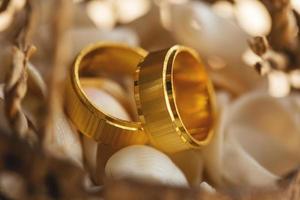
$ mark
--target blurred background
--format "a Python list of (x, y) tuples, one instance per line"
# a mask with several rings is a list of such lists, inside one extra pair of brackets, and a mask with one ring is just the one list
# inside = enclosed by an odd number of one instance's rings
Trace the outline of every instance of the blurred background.
[[(299, 101), (300, 77), (300, 0), (81, 0), (0, 0), (0, 129), (22, 135), (31, 142), (29, 122), (33, 124), (35, 134), (46, 151), (60, 158), (65, 157), (87, 171), (96, 171), (97, 161), (97, 143), (82, 136), (72, 125), (63, 110), (64, 83), (69, 68), (80, 50), (89, 44), (101, 41), (112, 41), (125, 43), (132, 46), (139, 46), (149, 51), (164, 49), (176, 44), (186, 45), (196, 49), (205, 65), (216, 91), (218, 110), (218, 127), (214, 138), (209, 146), (194, 154), (194, 163), (182, 170), (189, 181), (196, 176), (196, 184), (207, 182), (215, 188), (237, 186), (277, 186), (279, 179), (297, 168), (300, 162), (300, 105)], [(99, 96), (99, 103), (107, 103), (105, 107), (119, 117), (122, 109), (119, 99), (106, 98)], [(133, 81), (131, 78), (120, 93), (135, 105), (132, 91)], [(27, 55), (28, 44), (35, 45), (35, 53)], [(17, 111), (17, 117), (8, 115), (8, 110)], [(185, 163), (188, 154), (183, 154), (179, 160)], [(132, 153), (126, 156), (133, 156), (139, 162), (138, 157)], [(60, 178), (64, 181), (64, 174), (58, 173)], [(15, 85), (10, 86), (10, 79)], [(28, 81), (23, 78), (28, 75)], [(32, 180), (27, 177), (23, 180)], [(132, 175), (132, 170), (127, 172)]]
[[(225, 88), (230, 91), (232, 95), (236, 96), (250, 89), (254, 88), (263, 81), (254, 70), (253, 66), (260, 58), (249, 49), (247, 39), (256, 36), (265, 36), (270, 33), (272, 25), (271, 17), (266, 7), (268, 1), (248, 0), (208, 0), (204, 1), (174, 0), (75, 0), (68, 6), (72, 13), (72, 26), (69, 31), (72, 46), (70, 50), (72, 56), (76, 55), (81, 48), (88, 44), (101, 40), (109, 40), (120, 41), (134, 45), (138, 45), (150, 51), (165, 48), (177, 43), (190, 46), (198, 50), (206, 63), (217, 88)], [(34, 56), (32, 61), (43, 74), (47, 74), (47, 67), (43, 66), (49, 51), (51, 50), (51, 33), (49, 27), (51, 23), (51, 1), (36, 1), (35, 5), (40, 7), (37, 12), (38, 17), (37, 23), (41, 25), (35, 31), (34, 43), (39, 50)], [(3, 50), (1, 54), (5, 55), (5, 46), (13, 36), (12, 27), (16, 27), (22, 19), (22, 9), (25, 4), (25, 0), (2, 0), (0, 10), (0, 30)], [(285, 96), (289, 91), (289, 87), (283, 74), (275, 74), (272, 78), (281, 82), (280, 90), (271, 93), (276, 96)], [(300, 0), (291, 0), (291, 6), (300, 13)]]
[[(86, 1), (80, 0), (75, 0), (68, 6), (72, 13), (72, 26), (69, 30), (72, 47), (70, 51), (73, 57), (85, 45), (101, 40), (109, 40), (120, 41), (134, 45), (138, 45), (150, 51), (168, 47), (177, 43), (190, 46), (198, 50), (209, 68), (211, 75), (216, 87), (227, 88), (235, 96), (255, 87), (262, 81), (252, 67), (260, 58), (249, 49), (247, 39), (256, 36), (265, 36), (270, 33), (272, 25), (271, 15), (265, 5), (268, 5), (268, 0), (196, 0), (192, 1), (186, 0), (90, 0)], [(51, 22), (50, 17), (51, 1), (36, 1), (35, 5), (40, 7), (37, 12), (39, 26), (36, 31), (33, 43), (40, 49), (34, 57), (37, 67), (41, 71), (45, 70), (44, 63), (45, 57), (51, 48), (51, 34), (49, 28)], [(2, 44), (3, 48), (13, 34), (12, 30), (22, 18), (21, 11), (25, 4), (25, 0), (2, 0), (0, 10), (0, 27)], [(274, 73), (269, 82), (280, 82), (280, 91), (270, 91), (275, 96), (284, 96), (289, 93), (289, 81), (282, 74)], [(300, 12), (300, 0), (291, 0), (291, 6), (295, 11)], [(294, 80), (299, 84), (299, 70), (288, 78)], [(2, 51), (3, 55), (7, 51)]]

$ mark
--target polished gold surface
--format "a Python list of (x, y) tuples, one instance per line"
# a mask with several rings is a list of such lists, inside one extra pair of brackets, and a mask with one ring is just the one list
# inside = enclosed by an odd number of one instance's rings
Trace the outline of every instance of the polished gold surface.
[(148, 54), (142, 63), (140, 63), (136, 73), (135, 82), (135, 96), (138, 108), (138, 114), (145, 132), (149, 133), (150, 138), (153, 145), (162, 150), (169, 153), (173, 153), (191, 148), (200, 148), (208, 144), (213, 135), (213, 131), (215, 122), (215, 114), (216, 110), (214, 92), (213, 88), (202, 63), (196, 52), (192, 49), (182, 46), (177, 45), (169, 49)]
[(145, 57), (146, 53), (143, 49), (130, 47), (125, 45), (113, 43), (98, 43), (87, 47), (80, 52), (71, 68), (70, 75), (67, 81), (66, 98), (66, 110), (70, 118), (81, 133), (103, 144), (107, 144), (111, 145), (115, 148), (119, 148), (133, 144), (143, 144), (147, 142), (147, 137), (142, 130), (140, 122), (122, 120), (103, 112), (88, 98), (83, 89), (82, 80), (85, 84), (102, 83), (94, 79), (108, 78), (121, 84), (129, 77), (132, 77), (136, 69), (137, 64)]

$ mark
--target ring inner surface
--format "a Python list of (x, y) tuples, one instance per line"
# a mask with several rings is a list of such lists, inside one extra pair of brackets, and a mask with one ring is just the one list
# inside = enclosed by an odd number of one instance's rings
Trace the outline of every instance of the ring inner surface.
[(175, 94), (175, 105), (178, 112), (180, 118), (185, 128), (195, 141), (200, 142), (206, 139), (212, 127), (213, 123), (212, 104), (208, 87), (208, 77), (203, 66), (193, 55), (186, 51), (180, 51), (176, 56), (174, 61), (172, 75), (173, 87), (173, 91)]
[[(119, 97), (114, 95), (114, 91), (117, 95), (120, 87), (125, 94), (122, 98), (127, 98), (128, 102), (122, 101), (121, 98), (120, 104), (127, 104), (122, 106), (127, 110), (133, 121), (138, 121), (137, 112), (135, 108), (129, 102), (134, 98), (133, 89), (134, 85), (133, 80), (133, 76), (137, 65), (141, 60), (144, 57), (133, 49), (128, 48), (120, 46), (112, 47), (107, 47), (103, 46), (105, 47), (96, 48), (86, 53), (82, 58), (80, 62), (78, 72), (79, 72), (80, 88), (93, 86), (97, 88), (106, 87), (107, 92), (114, 96), (120, 101)], [(105, 113), (107, 115), (111, 117), (109, 114)]]

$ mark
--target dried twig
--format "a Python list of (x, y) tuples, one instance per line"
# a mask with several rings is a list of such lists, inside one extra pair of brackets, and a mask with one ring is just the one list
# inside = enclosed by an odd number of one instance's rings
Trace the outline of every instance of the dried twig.
[(253, 52), (257, 54), (259, 56), (261, 56), (265, 54), (269, 48), (269, 46), (268, 42), (265, 37), (255, 37), (250, 40), (249, 41), (249, 45)]
[(281, 57), (286, 57), (287, 61), (284, 66), (279, 67), (283, 70), (287, 71), (295, 69), (300, 68), (300, 36), (298, 31), (300, 22), (299, 21), (299, 15), (295, 12), (293, 10), (291, 6), (290, 0), (261, 0), (266, 7), (270, 14), (272, 19), (272, 27), (270, 32), (267, 38), (271, 49), (273, 49), (276, 54), (282, 54)]
[(268, 39), (272, 47), (275, 51), (293, 51), (297, 48), (298, 42), (297, 35), (296, 35), (298, 28), (296, 24), (294, 16), (291, 5), (290, 0), (261, 0), (261, 1), (266, 7), (270, 14), (272, 21), (272, 26), (270, 34), (268, 35)]
[[(57, 117), (60, 118), (63, 113), (63, 92), (65, 79), (66, 75), (66, 71), (68, 68), (70, 52), (70, 45), (71, 43), (67, 34), (71, 24), (72, 10), (72, 1), (70, 0), (60, 1), (62, 0), (57, 0), (52, 4), (53, 8), (51, 26), (53, 42), (52, 53), (52, 66), (49, 82), (49, 87), (48, 106), (47, 108), (48, 110), (45, 122), (45, 137), (43, 141), (44, 146), (46, 150), (52, 151), (54, 144), (57, 144), (58, 139), (55, 137), (58, 137), (54, 130)], [(62, 150), (56, 149), (55, 151), (64, 151)]]
[[(68, 162), (49, 157), (39, 147), (29, 147), (28, 144), (12, 136), (9, 136), (0, 130), (0, 184), (5, 173), (12, 174), (19, 177), (18, 179), (23, 183), (22, 195), (15, 199), (29, 200), (62, 199), (82, 199), (87, 200), (92, 199), (94, 200), (99, 199), (99, 191), (87, 191), (83, 183), (85, 177), (85, 173), (82, 170)], [(13, 187), (6, 191), (0, 188), (0, 199), (10, 199), (9, 192), (10, 194), (12, 189), (14, 193), (17, 188)]]
[(249, 45), (253, 52), (262, 58), (260, 62), (256, 63), (255, 68), (261, 75), (265, 75), (269, 73), (273, 70), (286, 70), (287, 62), (288, 62), (286, 57), (282, 54), (278, 53), (271, 49), (267, 40), (265, 37), (256, 37), (248, 41)]
[(8, 7), (10, 3), (10, 0), (3, 0), (1, 4), (0, 5), (0, 13), (4, 12)]
[(16, 39), (16, 45), (13, 49), (13, 59), (10, 73), (8, 75), (4, 90), (5, 100), (5, 106), (6, 116), (13, 131), (17, 133), (20, 137), (29, 139), (30, 142), (33, 142), (36, 138), (33, 125), (25, 115), (23, 111), (21, 103), (26, 94), (27, 88), (27, 73), (28, 61), (35, 49), (32, 45), (29, 45), (29, 41), (33, 30), (35, 17), (32, 8), (32, 2), (28, 1), (25, 7), (26, 11), (26, 17), (25, 22), (20, 30)]
[(11, 127), (20, 137), (29, 139), (30, 140), (35, 139), (32, 127), (30, 122), (25, 115), (22, 109), (22, 105), (21, 104), (27, 90), (27, 74), (26, 69), (27, 71), (28, 60), (33, 49), (31, 46), (27, 51), (23, 52), (15, 46), (13, 54), (13, 64), (11, 73), (8, 80), (5, 85), (4, 91), (5, 99), (5, 106), (6, 116), (9, 122)]
[(50, 78), (49, 94), (48, 101), (48, 117), (46, 123), (46, 134), (51, 134), (52, 130), (52, 121), (54, 116), (56, 112), (62, 108), (62, 92), (64, 80), (66, 74), (66, 70), (68, 66), (69, 57), (70, 49), (70, 43), (66, 34), (69, 27), (71, 23), (71, 13), (70, 6), (72, 2), (69, 0), (63, 1), (58, 0), (54, 3), (55, 7), (53, 9), (53, 19), (52, 23), (54, 43), (53, 48), (53, 66)]
[[(294, 12), (291, 6), (290, 0), (260, 0), (266, 7), (269, 12), (272, 19), (272, 27), (270, 32), (266, 39), (262, 37), (256, 37), (249, 41), (249, 44), (254, 53), (256, 53), (262, 60), (254, 65), (256, 69), (261, 75), (266, 75), (277, 74), (276, 77), (281, 76), (283, 82), (280, 84), (290, 85), (290, 88), (295, 89), (300, 88), (300, 36), (299, 32), (300, 18), (298, 14)], [(287, 93), (283, 91), (282, 95), (286, 95)]]

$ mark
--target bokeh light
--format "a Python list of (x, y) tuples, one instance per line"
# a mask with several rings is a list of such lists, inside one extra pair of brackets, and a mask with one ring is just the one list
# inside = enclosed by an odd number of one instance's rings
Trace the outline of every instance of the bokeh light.
[(127, 23), (132, 21), (142, 16), (150, 10), (151, 4), (149, 0), (115, 0), (114, 3), (116, 11), (118, 16), (118, 20), (123, 23)]
[(14, 7), (15, 10), (19, 10), (23, 8), (26, 2), (26, 0), (14, 0), (11, 2)]
[(257, 62), (261, 61), (261, 58), (254, 53), (250, 48), (246, 48), (248, 49), (243, 53), (242, 58), (245, 63), (250, 66), (254, 66)]
[(0, 13), (0, 32), (6, 30), (12, 22), (14, 13), (19, 10), (23, 8), (26, 2), (25, 0), (11, 0), (9, 3), (8, 7), (4, 11)]
[(274, 97), (283, 97), (288, 95), (290, 91), (290, 87), (288, 75), (281, 71), (273, 71), (268, 75), (269, 87), (269, 93)]
[(114, 26), (116, 22), (116, 18), (115, 14), (113, 10), (113, 6), (111, 2), (107, 1), (93, 0), (95, 1), (92, 1), (88, 2), (86, 9), (87, 9), (87, 13), (88, 15), (98, 28), (105, 29), (112, 29)]
[(222, 17), (232, 19), (234, 16), (234, 7), (230, 2), (224, 1), (219, 1), (215, 3), (212, 6), (212, 8), (216, 14)]
[(290, 79), (291, 85), (295, 88), (296, 88), (300, 89), (300, 70), (294, 70), (290, 72)]
[(271, 18), (267, 10), (264, 5), (260, 2), (256, 0), (236, 0), (235, 12), (237, 21), (241, 27), (242, 28), (249, 34), (253, 36), (264, 35), (268, 34), (270, 32), (271, 26)]
[(300, 14), (300, 0), (291, 0), (291, 3), (294, 9)]
[(0, 31), (3, 31), (8, 28), (8, 27), (12, 21), (12, 15), (13, 15), (12, 11), (4, 11), (6, 12), (2, 12), (0, 15)]

